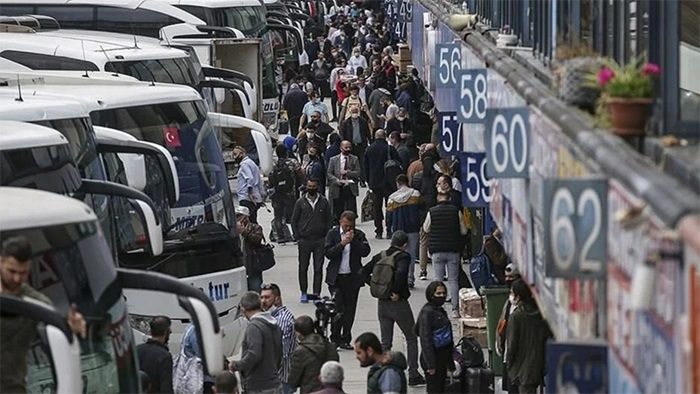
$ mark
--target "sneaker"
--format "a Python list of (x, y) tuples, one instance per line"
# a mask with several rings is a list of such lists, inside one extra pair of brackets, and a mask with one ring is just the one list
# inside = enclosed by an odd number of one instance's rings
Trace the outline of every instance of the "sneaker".
[(415, 289), (415, 283), (411, 282), (409, 282), (408, 286), (410, 287), (408, 288), (412, 290)]
[(338, 344), (338, 348), (344, 350), (354, 350), (354, 348), (351, 344), (347, 343), (341, 343), (343, 344)]
[(452, 312), (452, 318), (457, 319), (461, 318), (459, 311), (455, 310), (453, 311)]
[(412, 387), (426, 384), (424, 377), (419, 374), (416, 375), (411, 377), (410, 377), (408, 381), (408, 385)]
[(319, 294), (308, 294), (307, 297), (308, 301), (316, 301), (321, 299)]
[(425, 271), (421, 271), (419, 277), (420, 280), (424, 281), (428, 279), (427, 276), (427, 272)]
[(375, 236), (376, 239), (383, 239), (382, 234), (380, 233), (376, 233)]
[(306, 293), (302, 293), (300, 298), (300, 302), (306, 304), (304, 303), (308, 303), (308, 295)]

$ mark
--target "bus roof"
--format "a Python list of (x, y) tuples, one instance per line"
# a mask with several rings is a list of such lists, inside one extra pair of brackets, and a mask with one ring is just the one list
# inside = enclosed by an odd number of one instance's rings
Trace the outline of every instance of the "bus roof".
[(11, 88), (0, 88), (0, 119), (28, 122), (33, 122), (45, 120), (72, 119), (89, 117), (89, 113), (86, 107), (79, 101), (67, 98), (58, 99), (41, 94), (35, 96), (23, 90), (22, 100), (18, 100), (19, 92), (15, 86)]
[(208, 8), (240, 7), (245, 6), (262, 6), (261, 2), (257, 0), (158, 0), (174, 5), (197, 6)]
[(158, 0), (2, 0), (2, 5), (85, 5), (104, 6), (133, 9), (141, 8), (165, 14), (180, 21), (179, 23), (190, 23), (198, 25), (202, 25), (207, 24), (195, 16), (172, 5), (164, 1)]
[(10, 187), (0, 187), (0, 194), (2, 198), (2, 204), (0, 204), (0, 230), (7, 231), (17, 230), (91, 221), (96, 221), (96, 217), (90, 208), (80, 201), (76, 199), (49, 192), (33, 189)]
[(124, 34), (107, 37), (94, 35), (92, 31), (60, 30), (35, 33), (0, 33), (0, 57), (4, 51), (16, 51), (47, 55), (60, 56), (90, 62), (96, 65), (100, 70), (104, 70), (104, 65), (108, 62), (113, 62), (147, 60), (181, 58), (189, 57), (186, 52), (144, 41), (134, 36)]
[(0, 150), (11, 150), (50, 146), (67, 144), (68, 142), (65, 136), (56, 130), (51, 128), (30, 123), (16, 121), (0, 120)]
[(46, 97), (70, 97), (83, 103), (88, 111), (116, 108), (120, 108), (161, 103), (191, 101), (201, 101), (201, 97), (197, 91), (187, 86), (181, 85), (142, 82), (130, 77), (102, 72), (88, 72), (89, 78), (84, 78), (85, 72), (73, 71), (41, 71), (25, 72), (21, 71), (0, 71), (0, 82), (4, 79), (9, 88), (0, 88), (0, 90), (16, 89), (17, 81), (17, 76), (19, 76), (24, 94), (44, 93)]

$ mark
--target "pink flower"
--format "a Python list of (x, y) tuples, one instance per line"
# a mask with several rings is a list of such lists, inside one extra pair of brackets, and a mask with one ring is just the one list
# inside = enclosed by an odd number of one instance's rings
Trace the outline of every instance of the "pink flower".
[(643, 74), (649, 76), (656, 76), (660, 75), (660, 67), (656, 64), (652, 63), (648, 63), (643, 66), (642, 71)]
[(606, 86), (615, 76), (615, 74), (613, 70), (609, 68), (605, 67), (606, 68), (601, 69), (598, 75), (599, 84), (602, 86)]

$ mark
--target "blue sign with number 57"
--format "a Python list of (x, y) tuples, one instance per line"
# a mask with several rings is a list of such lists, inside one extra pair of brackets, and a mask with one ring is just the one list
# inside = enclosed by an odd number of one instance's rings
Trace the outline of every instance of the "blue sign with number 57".
[(461, 69), (461, 49), (460, 44), (436, 44), (436, 54), (435, 58), (436, 64), (436, 76), (437, 88), (453, 88), (457, 85), (456, 76), (457, 72)]
[(506, 108), (490, 109), (486, 110), (485, 140), (488, 162), (487, 171), (489, 176), (493, 178), (529, 178), (530, 146), (530, 138), (529, 107), (521, 107), (519, 108)]
[(482, 152), (471, 152), (469, 153), (460, 153), (459, 158), (461, 166), (462, 200), (463, 206), (468, 207), (488, 207), (492, 199), (490, 187), (492, 181), (486, 177), (486, 155)]
[(457, 111), (458, 121), (461, 123), (475, 123), (480, 124), (485, 121), (488, 102), (487, 93), (488, 89), (487, 80), (487, 69), (469, 69), (458, 71), (456, 75), (457, 88), (456, 91), (458, 107)]
[(566, 278), (602, 278), (606, 276), (608, 211), (607, 206), (607, 179), (583, 179), (548, 179), (544, 181), (543, 201), (544, 211), (543, 218), (545, 257), (545, 271), (547, 277)]
[(456, 112), (440, 112), (438, 116), (438, 126), (440, 130), (440, 143), (443, 151), (448, 155), (455, 155), (463, 150), (464, 140), (463, 142), (462, 126), (457, 121)]

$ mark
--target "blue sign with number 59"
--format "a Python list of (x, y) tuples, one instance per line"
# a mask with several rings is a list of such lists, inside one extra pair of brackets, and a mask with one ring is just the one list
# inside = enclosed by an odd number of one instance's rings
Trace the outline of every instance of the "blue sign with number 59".
[(436, 62), (436, 76), (437, 88), (453, 88), (457, 85), (456, 76), (457, 72), (461, 69), (461, 49), (460, 44), (436, 44), (436, 54), (435, 58)]
[(608, 184), (606, 179), (584, 179), (545, 179), (544, 184), (543, 202), (544, 210), (543, 220), (545, 256), (545, 271), (547, 277), (566, 278), (602, 278), (606, 276), (607, 246), (607, 226), (608, 222), (607, 193)]
[(530, 139), (529, 106), (519, 108), (506, 108), (490, 109), (486, 110), (485, 140), (488, 163), (487, 170), (490, 177), (495, 178), (529, 178), (530, 146)]
[(461, 123), (475, 123), (479, 124), (483, 123), (486, 117), (486, 112), (488, 104), (487, 92), (488, 88), (487, 81), (487, 69), (470, 69), (468, 70), (461, 70), (457, 72), (456, 77), (457, 87), (456, 91), (458, 107), (457, 111), (458, 121)]
[(486, 177), (486, 156), (484, 152), (471, 153), (460, 153), (459, 158), (461, 166), (462, 200), (463, 206), (468, 207), (488, 207), (492, 199), (490, 187), (492, 181)]

